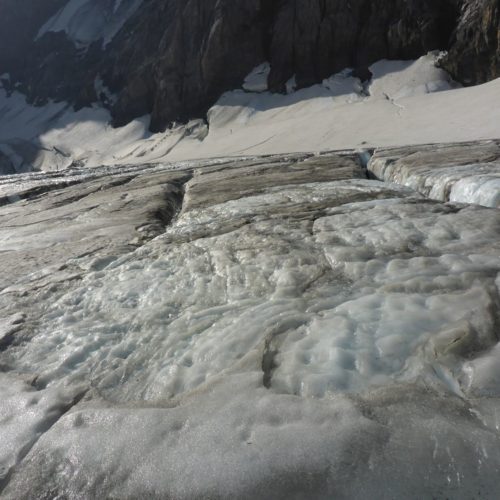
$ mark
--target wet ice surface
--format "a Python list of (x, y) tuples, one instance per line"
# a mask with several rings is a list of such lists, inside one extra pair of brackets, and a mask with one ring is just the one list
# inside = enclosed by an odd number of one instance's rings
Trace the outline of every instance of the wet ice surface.
[[(14, 278), (4, 269), (0, 305), (4, 326), (0, 340), (1, 385), (9, 404), (1, 408), (0, 433), (11, 439), (1, 458), (6, 498), (52, 496), (208, 498), (399, 498), (496, 496), (500, 463), (498, 339), (500, 267), (500, 211), (479, 206), (446, 204), (426, 199), (408, 187), (366, 179), (358, 155), (343, 153), (225, 160), (158, 166), (88, 177), (72, 185), (46, 191), (2, 207), (2, 254)], [(27, 256), (18, 265), (14, 255)]]
[(66, 394), (62, 394), (56, 390), (37, 391), (27, 383), (15, 377), (11, 377), (6, 374), (0, 374), (0, 394), (2, 403), (0, 407), (0, 415), (2, 446), (0, 452), (0, 486), (5, 485), (15, 464), (25, 456), (40, 436), (72, 406), (72, 399)]

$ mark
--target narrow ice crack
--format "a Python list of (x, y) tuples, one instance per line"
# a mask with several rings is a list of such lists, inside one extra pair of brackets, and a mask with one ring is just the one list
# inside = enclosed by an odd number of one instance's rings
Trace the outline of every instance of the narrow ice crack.
[(265, 344), (264, 351), (262, 357), (262, 363), (261, 363), (263, 374), (263, 384), (266, 389), (271, 389), (271, 384), (273, 372), (277, 366), (275, 361), (278, 351), (273, 344), (273, 338), (268, 338), (270, 339), (266, 339)]
[(391, 104), (397, 108), (398, 108), (398, 113), (397, 111), (398, 116), (402, 116), (403, 111), (407, 110), (406, 109), (406, 107), (400, 104), (399, 104), (397, 100), (391, 97), (386, 93), (383, 93), (383, 95)]

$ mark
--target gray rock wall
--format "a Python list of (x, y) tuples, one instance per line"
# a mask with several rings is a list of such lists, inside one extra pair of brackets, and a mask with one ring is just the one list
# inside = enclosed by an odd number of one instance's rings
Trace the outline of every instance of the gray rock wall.
[(157, 131), (174, 122), (203, 116), (222, 92), (239, 86), (247, 72), (265, 60), (271, 61), (270, 88), (274, 91), (283, 91), (286, 81), (295, 74), (299, 87), (308, 86), (346, 67), (359, 68), (365, 75), (368, 64), (380, 59), (412, 59), (434, 49), (447, 49), (450, 53), (444, 65), (459, 81), (472, 84), (494, 78), (499, 75), (500, 51), (498, 32), (499, 13), (498, 0), (352, 0), (348, 2), (335, 0), (146, 0), (106, 47), (99, 41), (78, 49), (63, 32), (46, 34), (34, 41), (38, 29), (64, 2), (44, 2), (44, 9), (32, 0), (25, 0), (22, 4), (5, 1), (0, 8), (0, 72), (11, 73), (11, 82), (28, 95), (32, 102), (43, 103), (48, 99), (69, 100), (79, 107), (101, 99), (94, 87), (95, 77), (100, 75), (106, 84), (118, 97), (115, 103), (106, 103), (111, 109), (117, 126), (139, 116), (152, 113), (151, 129)]

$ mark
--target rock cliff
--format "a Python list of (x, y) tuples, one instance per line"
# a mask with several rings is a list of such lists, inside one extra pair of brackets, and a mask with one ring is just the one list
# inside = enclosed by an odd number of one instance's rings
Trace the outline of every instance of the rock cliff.
[(464, 84), (473, 84), (482, 83), (500, 77), (500, 2), (496, 0), (474, 0), (465, 3), (462, 8), (462, 13), (451, 42), (449, 54), (443, 64), (446, 69)]
[[(288, 80), (294, 76), (299, 87), (308, 86), (346, 67), (358, 68), (365, 75), (368, 64), (380, 59), (411, 59), (435, 49), (449, 50), (449, 55), (443, 63), (456, 79), (470, 85), (497, 77), (500, 69), (499, 7), (497, 0), (353, 0), (347, 1), (333, 0), (145, 0), (129, 14), (120, 29), (109, 42), (99, 38), (84, 44), (76, 42), (60, 25), (74, 3), (73, 16), (68, 22), (83, 23), (77, 16), (86, 16), (85, 24), (91, 23), (96, 11), (91, 8), (95, 0), (71, 1), (56, 0), (40, 3), (33, 0), (25, 0), (21, 3), (8, 1), (0, 5), (0, 74), (9, 73), (11, 78), (4, 83), (25, 92), (32, 102), (41, 103), (48, 99), (67, 100), (80, 107), (99, 100), (111, 109), (117, 126), (139, 116), (151, 113), (151, 130), (159, 130), (173, 122), (202, 116), (223, 91), (240, 86), (244, 77), (253, 67), (266, 60), (270, 62), (269, 89), (278, 92), (283, 91)], [(108, 11), (110, 25), (118, 11), (125, 8), (123, 2), (108, 0)], [(59, 18), (52, 30), (40, 30), (59, 11)], [(116, 97), (111, 98), (96, 85), (96, 81), (103, 83)]]

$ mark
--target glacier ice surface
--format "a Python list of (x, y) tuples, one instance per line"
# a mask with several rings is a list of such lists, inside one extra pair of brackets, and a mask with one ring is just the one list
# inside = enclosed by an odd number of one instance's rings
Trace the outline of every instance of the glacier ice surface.
[(12, 200), (0, 207), (3, 237), (0, 309), (3, 327), (0, 340), (1, 392), (0, 434), (7, 446), (1, 450), (1, 484), (5, 498), (44, 496), (218, 498), (331, 498), (452, 496), (462, 498), (497, 494), (500, 462), (498, 340), (500, 252), (500, 211), (479, 206), (432, 201), (407, 186), (366, 179), (357, 155), (343, 153), (185, 162), (179, 164), (69, 171), (65, 174), (10, 176), (0, 181), (0, 192)]

